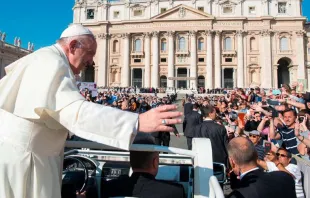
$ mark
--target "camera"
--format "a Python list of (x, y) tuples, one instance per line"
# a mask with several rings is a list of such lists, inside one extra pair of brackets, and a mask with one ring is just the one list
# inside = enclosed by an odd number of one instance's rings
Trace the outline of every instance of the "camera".
[(304, 116), (300, 116), (298, 119), (299, 123), (302, 123), (304, 120)]

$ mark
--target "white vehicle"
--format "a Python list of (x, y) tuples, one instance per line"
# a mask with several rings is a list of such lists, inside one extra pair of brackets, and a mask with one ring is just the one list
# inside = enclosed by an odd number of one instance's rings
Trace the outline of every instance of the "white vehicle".
[[(156, 179), (178, 183), (183, 185), (186, 194), (188, 198), (225, 198), (219, 183), (223, 183), (226, 179), (226, 170), (224, 164), (213, 163), (212, 158), (212, 151), (210, 139), (194, 138), (192, 151), (178, 148), (158, 146), (154, 145), (140, 145), (134, 144), (129, 150), (142, 151), (153, 151), (166, 152), (170, 154), (160, 154), (160, 167)], [(96, 192), (91, 193), (96, 195), (100, 198), (104, 192), (101, 192), (101, 187), (105, 182), (118, 177), (122, 175), (126, 175), (130, 176), (132, 172), (129, 163), (129, 152), (110, 150), (111, 148), (97, 143), (76, 141), (67, 141), (66, 148), (90, 148), (88, 149), (71, 150), (65, 153), (63, 172), (63, 185), (73, 185), (78, 190), (83, 191), (87, 186)], [(88, 150), (90, 149), (106, 149), (104, 150)]]

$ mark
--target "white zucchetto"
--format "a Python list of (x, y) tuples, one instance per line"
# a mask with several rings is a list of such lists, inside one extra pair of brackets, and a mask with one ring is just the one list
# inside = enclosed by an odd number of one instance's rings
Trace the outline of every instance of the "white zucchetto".
[(60, 37), (61, 38), (77, 36), (86, 35), (93, 35), (93, 33), (87, 28), (80, 24), (73, 24), (71, 25), (63, 31)]

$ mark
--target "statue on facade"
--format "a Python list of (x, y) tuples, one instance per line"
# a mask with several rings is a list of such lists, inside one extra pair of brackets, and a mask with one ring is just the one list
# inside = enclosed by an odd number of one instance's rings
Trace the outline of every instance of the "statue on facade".
[(1, 40), (4, 41), (5, 41), (6, 37), (6, 33), (4, 32), (1, 37)]
[(21, 39), (19, 37), (17, 40), (17, 46), (20, 47), (21, 45)]
[(31, 46), (31, 43), (29, 41), (28, 44), (27, 50), (30, 50)]
[(2, 32), (0, 30), (0, 39), (2, 36)]
[(14, 40), (14, 46), (17, 46), (17, 37), (15, 37)]
[(30, 50), (33, 51), (34, 51), (34, 44), (32, 43), (30, 47)]

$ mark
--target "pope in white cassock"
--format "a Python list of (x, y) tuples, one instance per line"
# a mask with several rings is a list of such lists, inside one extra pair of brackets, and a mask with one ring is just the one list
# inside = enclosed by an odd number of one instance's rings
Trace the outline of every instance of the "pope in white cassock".
[(86, 101), (80, 94), (76, 86), (75, 77), (86, 66), (92, 64), (97, 46), (95, 38), (91, 31), (81, 25), (70, 25), (62, 34), (56, 44), (39, 50), (18, 60), (5, 68), (6, 76), (0, 80), (0, 198), (60, 198), (62, 164), (63, 150), (68, 130), (83, 138), (123, 149), (129, 149), (137, 132), (174, 131), (171, 127), (165, 125), (180, 123), (181, 119), (176, 119), (182, 113), (170, 111), (176, 109), (175, 105), (163, 106), (140, 115), (115, 109)]

